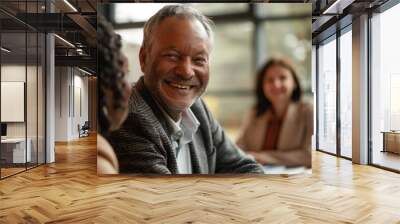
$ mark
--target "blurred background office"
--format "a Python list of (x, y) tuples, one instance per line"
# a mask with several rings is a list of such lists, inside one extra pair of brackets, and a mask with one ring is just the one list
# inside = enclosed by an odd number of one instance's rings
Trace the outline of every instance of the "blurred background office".
[[(312, 100), (311, 84), (311, 4), (287, 4), (281, 3), (267, 4), (263, 3), (257, 4), (238, 3), (232, 4), (208, 3), (188, 3), (212, 19), (214, 23), (215, 43), (211, 54), (210, 77), (208, 88), (204, 97), (213, 114), (225, 129), (232, 139), (236, 139), (244, 114), (254, 103), (253, 90), (257, 68), (263, 64), (267, 59), (273, 56), (286, 57), (293, 61), (306, 97)], [(130, 66), (129, 78), (130, 82), (135, 82), (142, 74), (139, 67), (138, 54), (143, 38), (143, 25), (150, 17), (166, 4), (134, 3), (118, 3), (114, 4), (105, 4), (98, 10), (113, 23), (116, 31), (122, 36), (124, 54), (129, 58)]]

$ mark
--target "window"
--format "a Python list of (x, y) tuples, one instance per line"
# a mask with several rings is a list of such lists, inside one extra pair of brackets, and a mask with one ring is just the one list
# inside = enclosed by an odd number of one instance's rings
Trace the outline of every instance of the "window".
[(400, 46), (398, 41), (400, 40), (400, 34), (395, 28), (400, 20), (400, 5), (397, 5), (379, 14), (374, 15), (371, 20), (372, 30), (372, 50), (371, 95), (371, 119), (372, 123), (371, 127), (372, 147), (372, 163), (378, 165), (393, 169), (400, 170), (400, 155), (395, 153), (400, 147), (400, 105), (399, 101), (400, 89), (400, 64), (398, 58), (398, 52), (400, 52)]
[[(221, 123), (234, 140), (235, 138), (243, 116), (254, 103), (253, 91), (254, 81), (254, 73), (252, 65), (252, 38), (253, 24), (250, 22), (235, 22), (237, 23), (217, 24), (214, 30), (215, 36), (215, 43), (211, 57), (210, 74), (210, 79), (204, 99), (212, 112), (214, 117)], [(242, 35), (235, 35), (239, 33)]]
[[(116, 13), (115, 14), (114, 18), (115, 22), (119, 23), (134, 22), (146, 21), (154, 14), (160, 9), (166, 5), (168, 5), (168, 3), (152, 3), (152, 7), (148, 7), (148, 3), (137, 3), (133, 4), (129, 3), (121, 3), (113, 5), (116, 7), (114, 9)], [(131, 13), (134, 12), (136, 13)]]
[(336, 40), (334, 35), (328, 42), (323, 44), (319, 46), (318, 51), (318, 78), (317, 76), (318, 84), (318, 108), (319, 106), (318, 115), (318, 149), (324, 151), (336, 154)]
[(349, 31), (341, 35), (340, 40), (340, 136), (340, 148), (341, 156), (352, 158), (352, 34), (351, 29)]
[[(310, 21), (307, 17), (303, 19), (280, 21), (265, 21), (262, 27), (265, 33), (265, 45), (263, 58), (269, 58), (275, 56), (288, 58), (293, 62), (298, 76), (300, 80), (302, 89), (309, 93), (311, 89), (311, 28)], [(301, 4), (303, 9), (308, 8), (306, 4)]]
[[(39, 165), (45, 163), (45, 71), (45, 35), (37, 30), (35, 30), (24, 25), (18, 26), (13, 25), (14, 19), (6, 14), (0, 12), (0, 17), (8, 19), (9, 23), (3, 23), (0, 32), (0, 42), (1, 52), (0, 63), (1, 99), (0, 109), (2, 116), (1, 120), (2, 126), (6, 125), (7, 133), (2, 134), (3, 138), (0, 147), (0, 179)], [(0, 6), (8, 6), (8, 8), (13, 9), (20, 13), (38, 13), (43, 11), (43, 1), (27, 2), (1, 2)], [(9, 109), (16, 104), (18, 104), (18, 111)], [(9, 100), (11, 94), (16, 97), (14, 102)], [(14, 117), (18, 114), (17, 118)]]
[[(290, 7), (286, 7), (288, 6), (284, 4), (257, 4), (260, 6), (261, 10), (259, 10), (260, 15), (269, 17), (270, 16), (284, 16), (305, 15), (310, 14), (312, 6), (312, 4), (296, 3), (290, 3)], [(311, 28), (311, 24), (309, 23), (309, 24)]]
[[(114, 18), (117, 23), (134, 22), (146, 21), (161, 8), (167, 5), (176, 4), (174, 3), (152, 3), (150, 8), (148, 3), (137, 3), (133, 4), (129, 3), (120, 3), (115, 5), (115, 11), (117, 12), (114, 17)], [(230, 4), (229, 7), (224, 3), (203, 4), (195, 3), (187, 3), (194, 7), (206, 15), (216, 15), (230, 13), (235, 13), (246, 12), (248, 8), (248, 4), (244, 3), (240, 3)], [(282, 8), (288, 8), (284, 4)], [(131, 12), (135, 11), (135, 13)]]

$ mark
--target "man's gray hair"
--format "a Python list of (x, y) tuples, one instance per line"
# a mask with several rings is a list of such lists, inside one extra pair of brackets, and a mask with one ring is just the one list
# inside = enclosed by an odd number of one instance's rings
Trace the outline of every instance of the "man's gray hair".
[(213, 40), (213, 33), (212, 29), (213, 23), (212, 21), (197, 10), (191, 7), (184, 5), (167, 5), (162, 8), (147, 21), (144, 26), (144, 32), (142, 46), (144, 49), (148, 49), (151, 47), (152, 35), (154, 32), (154, 28), (158, 25), (165, 19), (169, 17), (173, 17), (173, 16), (191, 19), (196, 19), (202, 24), (205, 29), (212, 46)]

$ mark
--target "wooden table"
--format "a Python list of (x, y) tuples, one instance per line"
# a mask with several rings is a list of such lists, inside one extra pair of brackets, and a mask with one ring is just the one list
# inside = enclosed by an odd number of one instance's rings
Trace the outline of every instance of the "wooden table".
[(380, 132), (383, 134), (383, 148), (382, 152), (390, 152), (398, 154), (400, 154), (400, 131), (384, 131)]

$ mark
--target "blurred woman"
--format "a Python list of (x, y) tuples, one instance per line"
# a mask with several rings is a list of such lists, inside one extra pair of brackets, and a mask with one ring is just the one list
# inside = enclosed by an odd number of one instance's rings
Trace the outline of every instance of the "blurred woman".
[(128, 109), (129, 97), (131, 93), (131, 87), (126, 78), (128, 63), (127, 58), (121, 53), (121, 40), (120, 36), (116, 34), (110, 24), (102, 17), (98, 17), (97, 37), (98, 57), (98, 63), (99, 67), (98, 72), (98, 105), (99, 123), (97, 139), (97, 148), (98, 152), (97, 161), (97, 170), (98, 174), (118, 174), (118, 161), (113, 149), (104, 137), (113, 131), (119, 128), (125, 120), (128, 114)]
[(302, 95), (300, 84), (293, 66), (287, 60), (274, 58), (268, 61), (258, 73), (256, 83), (256, 103), (252, 110), (247, 114), (243, 123), (240, 136), (237, 141), (238, 146), (253, 156), (259, 163), (267, 165), (302, 166), (311, 167), (311, 139), (313, 131), (313, 108), (312, 104), (306, 102), (301, 99)]

